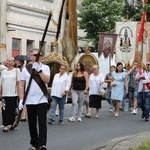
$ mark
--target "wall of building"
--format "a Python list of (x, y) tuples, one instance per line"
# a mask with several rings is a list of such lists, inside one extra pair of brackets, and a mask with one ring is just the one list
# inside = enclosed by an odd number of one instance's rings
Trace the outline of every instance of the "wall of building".
[[(27, 53), (27, 41), (33, 41), (33, 48), (38, 48), (39, 46), (39, 41), (41, 41), (45, 27), (51, 6), (52, 2), (51, 0), (25, 0), (27, 1), (21, 0), (0, 0), (0, 44), (6, 44), (6, 51), (7, 55), (13, 55), (22, 54), (26, 55)], [(51, 51), (52, 42), (55, 40), (55, 36), (57, 28), (54, 26), (52, 22), (51, 22), (49, 26), (47, 34), (45, 40), (45, 55), (48, 55)], [(15, 39), (19, 39), (20, 41), (20, 51), (13, 51), (12, 53), (12, 40)], [(78, 34), (79, 38), (80, 37), (84, 36), (84, 32), (82, 33), (79, 29)], [(82, 42), (82, 38), (80, 39), (79, 40), (79, 46), (83, 46), (85, 42)], [(61, 47), (59, 44), (58, 49), (59, 53), (63, 53), (61, 51)]]

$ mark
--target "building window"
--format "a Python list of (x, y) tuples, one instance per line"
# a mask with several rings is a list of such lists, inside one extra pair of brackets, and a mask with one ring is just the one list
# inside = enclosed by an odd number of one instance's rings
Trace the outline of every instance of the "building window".
[(20, 50), (21, 40), (19, 39), (13, 38), (12, 41), (12, 55), (13, 57), (20, 54)]
[(27, 40), (27, 56), (31, 57), (30, 56), (31, 52), (33, 48), (34, 41), (32, 40)]
[[(45, 50), (46, 42), (44, 42), (42, 48), (41, 54), (44, 56), (45, 56)], [(41, 44), (41, 40), (39, 43), (39, 48)]]

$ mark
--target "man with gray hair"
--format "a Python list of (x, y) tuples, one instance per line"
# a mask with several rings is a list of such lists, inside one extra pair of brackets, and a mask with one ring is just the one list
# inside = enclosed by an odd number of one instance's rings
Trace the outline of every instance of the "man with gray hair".
[[(46, 126), (47, 120), (47, 115), (48, 101), (46, 96), (42, 90), (41, 87), (42, 86), (46, 87), (49, 82), (50, 78), (50, 69), (48, 66), (41, 63), (41, 56), (38, 61), (39, 62), (35, 62), (38, 52), (37, 48), (36, 50), (35, 48), (31, 53), (31, 59), (32, 63), (31, 66), (29, 65), (26, 67), (24, 67), (21, 73), (20, 79), (19, 94), (20, 99), (19, 106), (19, 110), (21, 110), (23, 109), (22, 100), (23, 102), (24, 91), (24, 87), (26, 84), (26, 89), (29, 82), (29, 80), (33, 70), (31, 69), (35, 69), (35, 72), (33, 76), (33, 80), (32, 80), (28, 94), (25, 102), (27, 109), (28, 115), (28, 119), (30, 135), (31, 139), (30, 144), (33, 146), (28, 150), (46, 150), (47, 134), (47, 124)], [(39, 127), (37, 130), (37, 122), (38, 120)], [(39, 82), (34, 78), (36, 77), (36, 78), (41, 81)], [(39, 128), (39, 132), (37, 131)]]

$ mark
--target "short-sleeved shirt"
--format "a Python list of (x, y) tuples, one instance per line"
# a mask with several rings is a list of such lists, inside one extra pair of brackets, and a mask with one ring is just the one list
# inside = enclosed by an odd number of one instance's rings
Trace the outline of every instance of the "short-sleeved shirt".
[(100, 74), (96, 76), (93, 74), (91, 74), (89, 80), (89, 86), (90, 90), (89, 91), (89, 95), (99, 95), (100, 92), (99, 92), (103, 87), (104, 86), (99, 84), (103, 82), (104, 82), (104, 77), (102, 73), (98, 73)]
[(113, 73), (112, 71), (112, 77), (113, 77), (117, 84), (118, 85), (116, 85), (112, 87), (111, 98), (113, 100), (118, 100), (122, 101), (123, 100), (124, 92), (124, 80), (127, 75), (127, 73), (126, 72), (122, 72), (118, 73), (114, 71)]
[(20, 70), (17, 68), (12, 69), (14, 70), (10, 70), (6, 69), (2, 71), (0, 79), (0, 83), (2, 87), (2, 94), (3, 98), (5, 96), (11, 97), (14, 96), (18, 96), (16, 86), (16, 80), (20, 79), (19, 78)]
[(129, 83), (128, 84), (129, 88), (137, 88), (138, 86), (138, 82), (140, 81), (137, 81), (136, 82), (135, 77), (138, 72), (138, 70), (132, 70), (130, 74), (128, 75), (129, 77)]
[[(105, 78), (105, 80), (109, 80), (109, 77), (111, 77), (111, 73), (108, 73)], [(107, 88), (110, 88), (110, 82), (107, 83)]]
[[(32, 104), (34, 105), (42, 103), (46, 103), (48, 102), (46, 97), (39, 86), (34, 80), (33, 78), (32, 80), (29, 92), (28, 93), (26, 100), (26, 104), (29, 105), (27, 104)], [(20, 80), (21, 80), (25, 81), (26, 85), (25, 91), (29, 82), (30, 77), (30, 73), (27, 70), (25, 66), (22, 71), (20, 76)], [(50, 76), (50, 70), (49, 66), (42, 64), (41, 63), (40, 69), (44, 74)]]

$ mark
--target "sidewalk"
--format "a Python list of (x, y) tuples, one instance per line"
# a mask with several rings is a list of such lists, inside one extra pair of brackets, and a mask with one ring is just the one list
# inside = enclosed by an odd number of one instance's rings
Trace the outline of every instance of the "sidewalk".
[(98, 148), (92, 150), (129, 150), (129, 148), (135, 148), (141, 145), (142, 145), (143, 142), (149, 140), (150, 140), (150, 132), (144, 132), (130, 136), (123, 137), (115, 139), (112, 140), (105, 145)]

